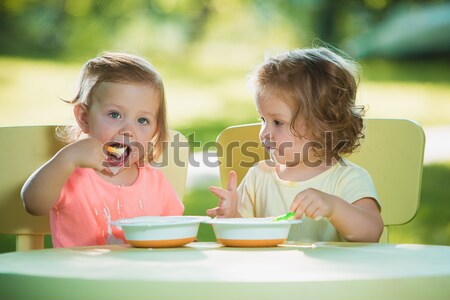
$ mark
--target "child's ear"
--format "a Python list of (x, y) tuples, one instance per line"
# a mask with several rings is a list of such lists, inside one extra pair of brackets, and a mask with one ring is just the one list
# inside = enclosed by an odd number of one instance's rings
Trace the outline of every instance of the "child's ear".
[(83, 133), (87, 134), (89, 133), (88, 114), (88, 108), (86, 104), (81, 103), (77, 103), (74, 107), (74, 112), (75, 118), (79, 126)]

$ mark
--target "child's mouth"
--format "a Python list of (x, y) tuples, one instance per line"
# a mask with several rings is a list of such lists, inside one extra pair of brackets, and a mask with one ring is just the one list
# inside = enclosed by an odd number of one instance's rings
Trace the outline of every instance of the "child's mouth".
[(126, 164), (124, 163), (128, 160), (130, 152), (130, 147), (120, 143), (110, 143), (106, 148), (106, 152), (107, 156), (106, 161), (107, 162), (109, 166), (113, 167), (122, 166)]
[(264, 140), (262, 143), (262, 145), (265, 149), (267, 152), (271, 152), (271, 151), (275, 150), (275, 143), (273, 142), (267, 141), (269, 140)]

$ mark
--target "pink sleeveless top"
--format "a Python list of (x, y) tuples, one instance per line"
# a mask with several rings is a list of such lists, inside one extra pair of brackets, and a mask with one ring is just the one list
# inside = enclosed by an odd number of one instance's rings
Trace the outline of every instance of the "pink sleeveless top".
[(111, 225), (110, 222), (118, 219), (142, 216), (159, 216), (182, 215), (184, 211), (184, 206), (161, 170), (148, 166), (139, 168), (139, 174), (137, 179), (131, 186), (117, 186), (107, 182), (92, 169), (84, 168), (77, 168), (69, 178), (62, 189), (59, 199), (50, 212), (50, 223), (53, 243), (53, 247), (67, 247), (126, 243), (122, 231)]

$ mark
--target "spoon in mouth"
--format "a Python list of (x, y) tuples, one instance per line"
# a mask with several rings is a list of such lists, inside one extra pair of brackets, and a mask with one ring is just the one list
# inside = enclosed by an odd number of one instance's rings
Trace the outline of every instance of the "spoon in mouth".
[(115, 158), (120, 158), (124, 153), (127, 149), (125, 146), (121, 147), (117, 147), (109, 146), (107, 148), (107, 152), (115, 156), (117, 157)]
[(111, 144), (113, 145), (109, 145), (106, 149), (107, 158), (106, 159), (106, 165), (114, 175), (115, 175), (121, 171), (125, 166), (129, 158), (130, 152), (131, 151), (129, 147), (125, 145), (119, 144)]

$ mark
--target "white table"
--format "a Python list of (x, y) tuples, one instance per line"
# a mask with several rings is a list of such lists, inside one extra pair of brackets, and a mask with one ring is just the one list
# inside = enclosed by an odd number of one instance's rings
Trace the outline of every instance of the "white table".
[(0, 299), (196, 299), (259, 299), (393, 299), (397, 300), (412, 299), (450, 299), (450, 247), (444, 246), (342, 243), (322, 243), (280, 246), (272, 248), (237, 248), (223, 247), (214, 243), (192, 243), (184, 247), (168, 249), (139, 249), (128, 246), (106, 246), (65, 249), (50, 249), (0, 254)]

